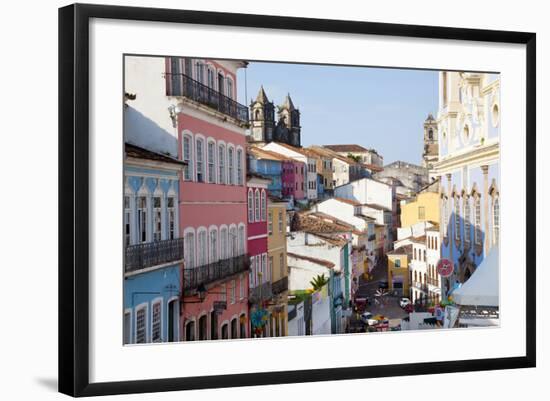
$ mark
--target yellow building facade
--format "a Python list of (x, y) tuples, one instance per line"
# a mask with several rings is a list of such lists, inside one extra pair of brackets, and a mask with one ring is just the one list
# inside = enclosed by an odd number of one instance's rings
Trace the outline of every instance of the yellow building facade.
[(409, 227), (420, 222), (431, 221), (439, 224), (440, 218), (439, 194), (435, 192), (426, 192), (417, 194), (416, 200), (401, 204), (401, 227)]
[(392, 291), (396, 290), (401, 292), (402, 296), (408, 296), (410, 287), (409, 276), (409, 261), (411, 260), (412, 252), (412, 245), (406, 245), (387, 253), (388, 261), (387, 267), (388, 279), (388, 290)]
[(288, 273), (287, 262), (286, 233), (287, 227), (286, 202), (279, 202), (270, 199), (268, 206), (268, 261), (271, 273), (272, 291), (272, 301), (268, 307), (271, 316), (270, 329), (270, 337), (288, 336)]

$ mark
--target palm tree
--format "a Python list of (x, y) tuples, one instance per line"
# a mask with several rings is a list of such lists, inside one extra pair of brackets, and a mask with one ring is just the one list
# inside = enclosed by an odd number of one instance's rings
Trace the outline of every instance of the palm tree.
[(310, 283), (315, 291), (318, 291), (328, 283), (328, 279), (326, 278), (324, 274), (320, 275), (318, 275), (315, 277), (313, 279)]

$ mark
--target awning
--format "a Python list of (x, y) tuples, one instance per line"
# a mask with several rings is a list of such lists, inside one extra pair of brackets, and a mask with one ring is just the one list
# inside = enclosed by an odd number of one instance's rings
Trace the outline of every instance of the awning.
[(492, 248), (487, 256), (477, 268), (470, 278), (459, 288), (452, 292), (452, 296), (455, 303), (459, 305), (492, 306), (499, 306), (499, 248), (496, 246)]

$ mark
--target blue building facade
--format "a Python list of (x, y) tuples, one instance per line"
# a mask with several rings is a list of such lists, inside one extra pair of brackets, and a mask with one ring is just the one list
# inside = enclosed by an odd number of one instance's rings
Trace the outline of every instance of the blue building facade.
[(321, 174), (317, 174), (317, 199), (319, 199), (320, 200), (325, 198), (324, 179), (322, 175)]
[(277, 160), (275, 156), (267, 155), (267, 152), (257, 149), (253, 149), (247, 153), (249, 171), (263, 176), (270, 179), (271, 181), (268, 186), (268, 191), (273, 195), (277, 197), (282, 197), (282, 160)]
[(124, 167), (123, 231), (124, 235), (124, 344), (177, 341), (180, 339), (179, 314), (182, 282), (183, 254), (183, 241), (179, 236), (179, 179), (184, 163), (127, 143)]
[(439, 179), (441, 222), (440, 226), (441, 256), (454, 262), (454, 271), (451, 277), (442, 280), (442, 295), (449, 295), (470, 277), (477, 268), (482, 268), (484, 259), (492, 247), (498, 245), (500, 229), (500, 174), (499, 151), (500, 125), (500, 78), (498, 74), (465, 73), (457, 72), (440, 72), (440, 84), (439, 93), (440, 105), (437, 119), (439, 138), (439, 160), (434, 166), (434, 171), (429, 173)]

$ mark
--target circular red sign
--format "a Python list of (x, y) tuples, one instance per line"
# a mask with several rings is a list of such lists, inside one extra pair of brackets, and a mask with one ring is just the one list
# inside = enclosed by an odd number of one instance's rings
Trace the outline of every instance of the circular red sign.
[(448, 277), (452, 274), (454, 269), (453, 267), (453, 263), (451, 260), (447, 259), (440, 259), (436, 266), (437, 270), (438, 273), (443, 277)]

